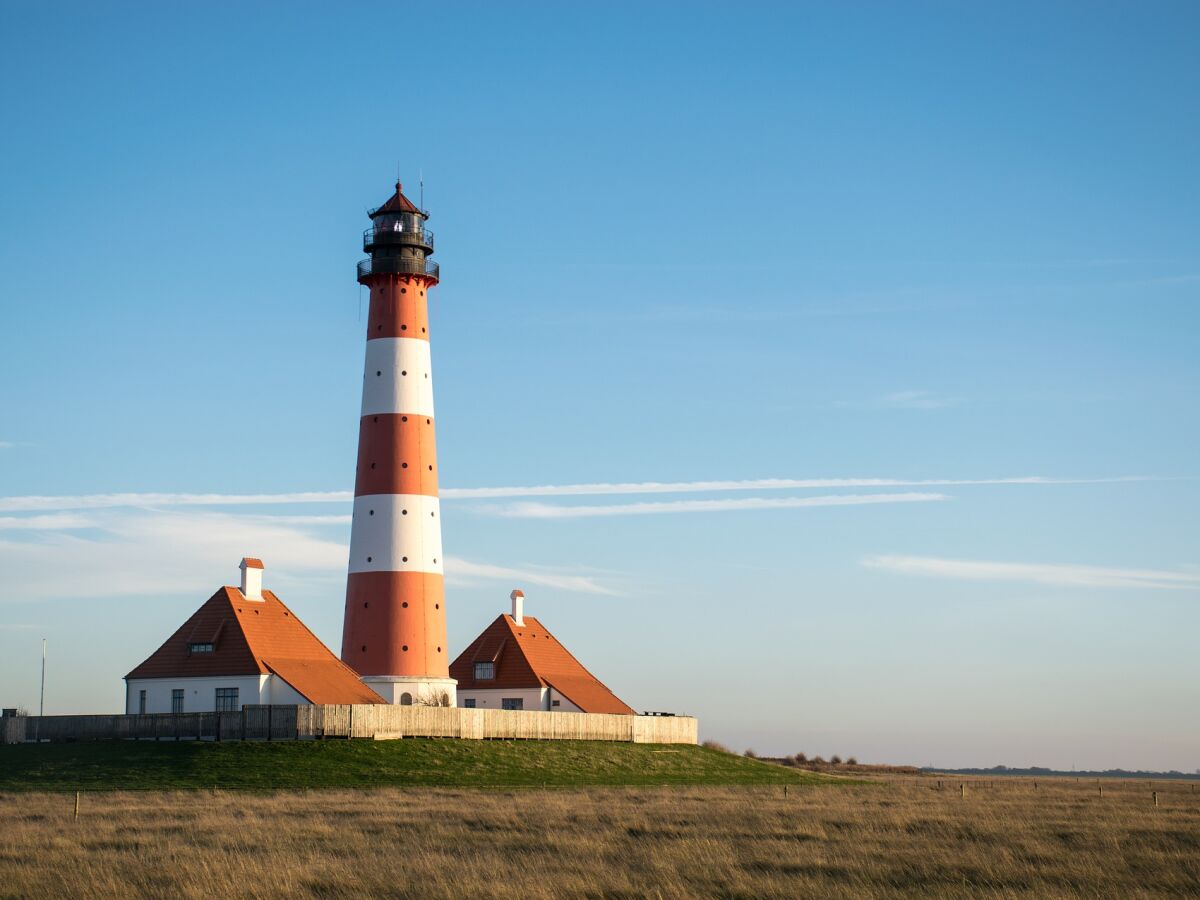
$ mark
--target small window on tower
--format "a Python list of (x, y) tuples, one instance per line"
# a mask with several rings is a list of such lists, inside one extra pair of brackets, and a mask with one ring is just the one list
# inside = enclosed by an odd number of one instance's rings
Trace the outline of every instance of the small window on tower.
[(495, 666), (494, 662), (476, 662), (474, 666), (474, 678), (477, 680), (491, 680), (495, 678)]

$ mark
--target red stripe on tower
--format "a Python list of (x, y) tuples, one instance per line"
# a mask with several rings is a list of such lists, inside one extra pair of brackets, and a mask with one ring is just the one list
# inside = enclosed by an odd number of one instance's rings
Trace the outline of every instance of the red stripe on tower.
[(424, 227), (429, 215), (406, 199), (398, 182), (394, 196), (369, 214), (373, 224), (364, 232), (364, 250), (372, 254), (358, 265), (358, 281), (371, 289), (342, 656), (372, 689), (394, 704), (455, 704), (455, 681), (449, 677), (446, 631), (427, 293), (439, 280), (438, 266), (428, 258), (433, 252), (433, 235)]

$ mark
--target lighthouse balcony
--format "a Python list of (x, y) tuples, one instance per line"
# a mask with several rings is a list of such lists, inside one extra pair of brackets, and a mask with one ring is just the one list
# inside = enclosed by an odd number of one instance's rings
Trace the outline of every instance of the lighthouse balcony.
[(365, 230), (363, 234), (363, 252), (371, 252), (375, 247), (402, 245), (423, 247), (430, 254), (434, 250), (434, 233), (423, 228), (405, 227), (405, 223), (394, 221), (393, 222), (379, 223)]
[(435, 281), (439, 280), (439, 264), (432, 260), (398, 256), (393, 257), (368, 258), (359, 262), (357, 268), (359, 282), (373, 275), (385, 274), (416, 275), (428, 277)]

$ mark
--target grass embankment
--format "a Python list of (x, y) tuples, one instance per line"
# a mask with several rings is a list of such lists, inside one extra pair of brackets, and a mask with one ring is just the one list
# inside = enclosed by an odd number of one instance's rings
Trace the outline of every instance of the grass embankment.
[(388, 741), (180, 742), (106, 741), (0, 747), (0, 791), (96, 790), (369, 788), (389, 786), (502, 787), (693, 785), (749, 785), (839, 783), (824, 777), (696, 746), (564, 741), (490, 741), (409, 739)]

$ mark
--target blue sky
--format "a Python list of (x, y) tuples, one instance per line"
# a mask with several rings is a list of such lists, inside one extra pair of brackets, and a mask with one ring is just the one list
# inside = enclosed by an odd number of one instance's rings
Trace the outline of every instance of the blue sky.
[(698, 714), (704, 736), (770, 753), (800, 751), (923, 764), (1200, 768), (1198, 401), (1200, 397), (1200, 138), (1195, 4), (428, 4), (105, 4), (0, 5), (0, 323), (0, 701), (36, 707), (41, 637), (49, 638), (48, 713), (117, 709), (122, 678), (252, 553), (267, 561), (266, 580), (329, 645), (339, 646), (362, 359), (362, 298), (353, 276), (366, 209), (384, 201), (398, 172), (413, 193), (422, 174), (444, 274), (431, 305), (452, 648), (462, 648), (523, 587), (528, 608), (634, 707)]

